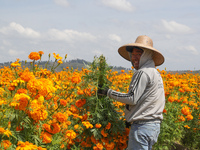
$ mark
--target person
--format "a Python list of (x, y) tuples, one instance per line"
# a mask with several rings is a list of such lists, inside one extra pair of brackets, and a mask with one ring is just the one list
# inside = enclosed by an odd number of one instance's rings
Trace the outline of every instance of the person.
[(123, 93), (107, 88), (100, 87), (98, 91), (98, 95), (105, 95), (115, 100), (126, 104), (125, 111), (125, 118), (128, 123), (131, 124), (129, 135), (128, 146), (127, 150), (151, 150), (153, 145), (157, 142), (158, 136), (160, 132), (160, 126), (163, 119), (163, 112), (165, 104), (165, 96), (163, 82), (162, 77), (155, 67), (164, 63), (164, 57), (158, 49), (153, 48), (153, 42), (151, 38), (145, 35), (137, 36), (135, 43), (126, 44), (119, 48), (118, 51), (121, 56), (127, 60), (131, 62), (136, 71), (134, 73), (130, 84), (128, 93)]

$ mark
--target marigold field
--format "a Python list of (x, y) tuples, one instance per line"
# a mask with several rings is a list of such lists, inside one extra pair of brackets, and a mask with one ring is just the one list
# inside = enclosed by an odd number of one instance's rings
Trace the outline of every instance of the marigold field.
[[(106, 97), (97, 95), (97, 87), (100, 84), (121, 92), (128, 92), (128, 87), (132, 76), (135, 70), (124, 71), (118, 72), (111, 69), (107, 64), (103, 56), (95, 57), (92, 63), (81, 70), (66, 67), (63, 71), (57, 72), (55, 70), (67, 57), (67, 55), (63, 58), (58, 54), (53, 53), (54, 64), (50, 67), (47, 63), (43, 69), (40, 65), (43, 52), (31, 52), (28, 57), (32, 67), (21, 66), (19, 58), (9, 67), (0, 68), (0, 149), (15, 150), (65, 150), (69, 149), (74, 150), (124, 150), (127, 146), (129, 128), (127, 128), (124, 116), (124, 104), (113, 100)], [(163, 70), (159, 71), (163, 77), (166, 99), (166, 105), (163, 111), (164, 119), (161, 125), (161, 131), (158, 141), (154, 146), (154, 150), (170, 150), (173, 146), (175, 142), (191, 149), (200, 149), (200, 75), (190, 72), (183, 74), (173, 74)], [(51, 54), (48, 55), (50, 60)]]

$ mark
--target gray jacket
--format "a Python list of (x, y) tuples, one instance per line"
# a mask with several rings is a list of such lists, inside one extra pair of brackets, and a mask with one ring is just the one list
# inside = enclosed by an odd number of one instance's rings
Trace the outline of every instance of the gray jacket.
[(134, 74), (132, 78), (132, 80), (129, 87), (129, 91), (127, 94), (125, 93), (118, 92), (111, 89), (109, 89), (107, 94), (109, 97), (118, 101), (126, 104), (125, 113), (125, 117), (127, 121), (128, 122), (141, 121), (148, 120), (152, 120), (156, 119), (161, 121), (163, 117), (162, 113), (165, 105), (165, 96), (162, 77), (155, 67), (154, 61), (152, 59), (149, 55), (148, 52), (144, 51), (143, 55), (141, 56), (140, 63), (140, 67)]

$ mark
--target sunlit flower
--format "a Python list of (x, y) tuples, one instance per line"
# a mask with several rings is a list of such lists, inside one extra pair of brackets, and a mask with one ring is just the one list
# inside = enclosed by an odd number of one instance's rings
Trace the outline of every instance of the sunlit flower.
[(34, 60), (39, 60), (40, 58), (40, 53), (36, 52), (31, 52), (28, 57), (29, 59)]

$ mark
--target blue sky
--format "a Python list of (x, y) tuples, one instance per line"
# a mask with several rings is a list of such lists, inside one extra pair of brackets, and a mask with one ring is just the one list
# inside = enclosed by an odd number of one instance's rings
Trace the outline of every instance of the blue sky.
[(79, 58), (92, 62), (95, 56), (100, 56), (102, 53), (106, 58), (109, 65), (130, 68), (131, 63), (122, 58), (117, 52), (118, 48), (125, 44), (134, 43), (138, 35), (146, 35), (152, 38), (154, 43), (154, 48), (158, 49), (165, 57), (165, 63), (158, 69), (177, 70), (200, 70), (200, 8), (200, 0), (194, 0), (119, 0), (33, 0), (0, 0), (0, 62), (14, 61), (18, 58), (22, 60), (29, 60), (28, 56), (30, 52), (44, 51), (44, 55), (42, 60), (47, 60), (48, 54), (54, 52), (59, 54), (64, 57), (68, 53), (68, 60)]

